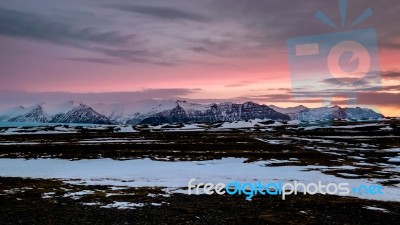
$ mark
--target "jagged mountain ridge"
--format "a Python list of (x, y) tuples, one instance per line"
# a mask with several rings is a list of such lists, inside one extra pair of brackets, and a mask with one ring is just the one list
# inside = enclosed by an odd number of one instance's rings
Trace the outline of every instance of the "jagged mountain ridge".
[(376, 119), (384, 117), (382, 114), (377, 113), (371, 109), (358, 107), (354, 108), (342, 108), (339, 106), (328, 107), (314, 108), (309, 108), (302, 106), (293, 107), (287, 108), (281, 108), (273, 106), (270, 108), (272, 108), (279, 112), (283, 113), (289, 116), (292, 120), (307, 121), (329, 120), (336, 119), (353, 119), (357, 120), (370, 119)]
[(28, 107), (21, 106), (2, 111), (0, 111), (0, 121), (7, 122), (27, 122), (50, 123), (79, 123), (102, 124), (151, 124), (176, 123), (211, 122), (221, 122), (244, 121), (255, 119), (269, 119), (277, 121), (285, 121), (292, 120), (309, 121), (333, 119), (357, 119), (380, 118), (384, 116), (366, 108), (342, 108), (338, 106), (331, 107), (309, 108), (302, 106), (283, 108), (276, 106), (261, 105), (253, 102), (247, 102), (242, 104), (229, 102), (221, 103), (205, 104), (191, 103), (184, 101), (168, 101), (164, 100), (160, 101), (151, 99), (133, 103), (103, 104), (97, 104), (89, 106), (84, 104), (71, 101), (64, 103), (53, 105), (43, 103)]
[(166, 110), (155, 114), (138, 123), (155, 125), (157, 124), (181, 122), (181, 123), (194, 122), (221, 122), (219, 121), (229, 122), (242, 120), (259, 119), (270, 119), (278, 121), (289, 121), (290, 117), (284, 114), (277, 112), (269, 107), (264, 105), (260, 105), (252, 102), (247, 102), (243, 104), (229, 103), (213, 104), (203, 110), (197, 109), (189, 109), (185, 110), (177, 101), (177, 106), (170, 110)]
[(299, 119), (298, 116), (299, 113), (307, 109), (309, 109), (308, 108), (302, 105), (296, 106), (297, 107), (292, 107), (284, 108), (273, 105), (268, 106), (278, 112), (280, 112), (287, 115), (292, 119), (290, 120), (297, 120)]

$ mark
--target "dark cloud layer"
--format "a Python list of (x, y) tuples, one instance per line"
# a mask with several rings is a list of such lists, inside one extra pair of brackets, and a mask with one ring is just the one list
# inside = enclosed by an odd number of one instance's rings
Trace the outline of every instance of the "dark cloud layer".
[[(62, 57), (59, 59), (96, 63), (111, 64), (116, 65), (125, 62), (130, 62), (145, 63), (163, 65), (169, 65), (173, 63), (161, 61), (162, 52), (152, 52), (152, 49), (146, 49), (142, 40), (139, 40), (136, 34), (124, 35), (117, 31), (110, 31), (102, 32), (97, 29), (91, 27), (79, 28), (75, 25), (62, 23), (53, 21), (55, 17), (33, 13), (4, 9), (0, 8), (0, 35), (8, 36), (48, 43), (76, 48), (101, 54), (107, 56), (116, 58), (114, 59), (107, 59), (103, 57)], [(129, 41), (135, 43), (134, 48), (128, 45)]]
[(400, 105), (400, 93), (373, 93), (375, 92), (370, 93), (366, 92), (367, 93), (361, 93), (359, 96), (359, 102), (360, 104), (377, 105), (383, 105), (396, 106), (396, 107)]
[[(163, 46), (165, 51), (183, 48), (198, 54), (207, 54), (221, 58), (238, 57), (265, 57), (284, 51), (286, 39), (294, 37), (348, 30), (351, 23), (368, 7), (372, 8), (374, 15), (353, 28), (358, 29), (374, 27), (377, 31), (380, 48), (400, 48), (400, 43), (396, 39), (400, 34), (397, 23), (392, 21), (400, 21), (400, 4), (395, 0), (376, 1), (372, 0), (350, 0), (344, 29), (341, 28), (337, 1), (327, 0), (310, 0), (296, 1), (266, 0), (239, 1), (233, 0), (209, 0), (198, 2), (189, 2), (182, 0), (157, 1), (151, 0), (139, 3), (136, 1), (130, 4), (125, 1), (118, 0), (109, 5), (100, 4), (102, 9), (112, 12), (120, 11), (118, 16), (126, 21), (139, 21), (136, 15), (146, 15), (140, 20), (142, 24), (152, 24), (158, 27), (168, 26), (172, 23), (180, 21), (189, 21), (200, 22), (188, 27), (183, 26), (179, 28), (179, 37), (166, 30), (160, 31), (157, 35), (176, 39), (174, 45), (170, 44)], [(161, 53), (160, 50), (151, 45), (139, 42), (138, 33), (146, 40), (154, 38), (142, 30), (129, 26), (130, 34), (124, 34), (111, 26), (104, 27), (100, 20), (95, 27), (78, 27), (74, 24), (55, 22), (54, 18), (43, 14), (0, 8), (0, 35), (10, 36), (76, 47), (121, 59), (126, 62), (151, 63), (162, 65), (170, 65), (182, 60), (174, 59)], [(315, 15), (318, 10), (323, 11), (340, 28), (336, 30), (316, 19)], [(204, 30), (210, 34), (199, 36), (187, 36), (198, 29)], [(91, 11), (96, 15), (95, 6), (80, 9), (76, 4), (76, 10)], [(114, 49), (92, 48), (92, 44), (105, 45)], [(118, 49), (113, 48), (133, 41), (137, 43)], [(101, 63), (101, 60), (86, 60), (88, 62)], [(184, 62), (198, 62), (187, 58)], [(85, 57), (80, 60), (85, 61)]]
[(83, 58), (76, 57), (73, 57), (69, 58), (60, 58), (58, 59), (70, 61), (85, 62), (96, 63), (103, 64), (117, 65), (121, 64), (114, 60), (105, 58), (100, 58), (82, 57)]
[(150, 6), (140, 5), (118, 4), (113, 4), (115, 5), (111, 5), (108, 7), (122, 11), (142, 14), (160, 18), (161, 19), (169, 19), (180, 20), (178, 19), (200, 22), (205, 22), (209, 20), (209, 18), (199, 14), (170, 7)]
[(87, 103), (108, 103), (131, 102), (152, 98), (163, 99), (178, 99), (191, 94), (201, 92), (201, 89), (195, 89), (176, 88), (172, 89), (146, 89), (141, 91), (123, 92), (92, 93), (79, 93), (57, 92), (35, 92), (13, 91), (0, 91), (0, 106), (3, 105), (28, 104), (44, 102), (53, 102), (57, 103), (71, 100), (80, 101)]
[(400, 71), (396, 71), (398, 70), (394, 71), (390, 71), (384, 72), (382, 74), (383, 79), (388, 80), (400, 80)]
[[(396, 0), (386, 0), (382, 1), (368, 0), (355, 0), (349, 1), (348, 6), (345, 24), (343, 29), (340, 24), (341, 20), (337, 0), (314, 0), (292, 1), (288, 4), (288, 1), (272, 0), (239, 1), (231, 0), (217, 0), (213, 9), (221, 12), (221, 16), (227, 19), (235, 18), (235, 21), (239, 22), (247, 26), (250, 30), (257, 31), (260, 39), (268, 38), (269, 41), (274, 40), (279, 42), (284, 41), (288, 38), (334, 32), (339, 31), (355, 30), (365, 28), (375, 28), (377, 31), (380, 47), (391, 47), (400, 45), (393, 37), (400, 35), (400, 31), (394, 21), (400, 20), (400, 6)], [(325, 14), (338, 26), (337, 30), (323, 23), (315, 18), (316, 13), (319, 9)], [(360, 23), (351, 29), (349, 27), (362, 13), (362, 12), (370, 6), (373, 12), (373, 16)], [(229, 11), (223, 9), (229, 7)]]
[(89, 27), (81, 29), (75, 28), (71, 25), (54, 22), (51, 17), (47, 17), (43, 15), (19, 11), (0, 8), (0, 35), (11, 36), (50, 42), (55, 44), (68, 45), (74, 45), (76, 41), (83, 42), (88, 42), (98, 44), (103, 44), (114, 45), (128, 42), (135, 35), (123, 35), (116, 31), (101, 32)]

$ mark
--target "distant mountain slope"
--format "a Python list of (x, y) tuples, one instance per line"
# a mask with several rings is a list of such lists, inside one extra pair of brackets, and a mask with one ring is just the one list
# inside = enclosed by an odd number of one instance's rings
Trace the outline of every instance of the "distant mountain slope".
[(377, 113), (371, 109), (365, 108), (355, 107), (357, 108), (346, 108), (345, 111), (347, 115), (347, 118), (352, 119), (365, 119), (376, 118), (380, 118), (385, 117), (381, 114)]
[(176, 105), (176, 101), (168, 100), (159, 100), (149, 99), (135, 102), (127, 103), (103, 104), (102, 103), (98, 104), (90, 105), (94, 110), (104, 115), (116, 123), (123, 124), (128, 123), (135, 124), (148, 117), (155, 114), (166, 110), (173, 109)]
[(66, 113), (61, 113), (54, 116), (50, 122), (55, 123), (80, 123), (99, 124), (113, 124), (113, 123), (110, 119), (103, 115), (98, 113), (95, 111), (90, 107), (83, 104), (80, 104), (79, 106)]
[(50, 118), (43, 110), (43, 109), (41, 105), (36, 105), (30, 109), (25, 113), (21, 115), (16, 116), (7, 120), (10, 122), (34, 122), (45, 123), (49, 122)]
[(283, 108), (273, 105), (268, 106), (278, 112), (288, 115), (292, 120), (298, 120), (298, 115), (300, 112), (305, 110), (308, 109), (308, 108), (302, 105), (301, 105), (294, 107)]
[(374, 112), (373, 110), (364, 108), (364, 109), (358, 107), (356, 108), (342, 108), (338, 106), (332, 107), (326, 107), (311, 109), (307, 109), (299, 112), (298, 117), (300, 121), (312, 121), (321, 120), (344, 119), (354, 119), (358, 120), (367, 119), (375, 119), (382, 118), (384, 115)]
[(298, 120), (303, 121), (312, 121), (323, 120), (342, 119), (346, 119), (347, 117), (345, 110), (337, 106), (333, 106), (335, 107), (325, 107), (309, 109), (306, 109), (298, 113)]
[(57, 104), (53, 104), (43, 103), (41, 105), (43, 109), (48, 115), (53, 116), (61, 113), (65, 113), (70, 111), (79, 106), (81, 103), (73, 101), (68, 101), (66, 102), (61, 103)]
[(355, 108), (342, 108), (338, 106), (328, 107), (312, 108), (308, 108), (304, 106), (300, 105), (300, 106), (286, 108), (282, 108), (272, 105), (270, 107), (277, 111), (285, 114), (289, 116), (292, 120), (309, 121), (325, 120), (340, 119), (354, 119), (358, 120), (365, 119), (375, 119), (385, 117), (381, 114), (377, 113), (370, 109), (357, 107)]
[(30, 110), (30, 108), (26, 108), (23, 106), (18, 106), (13, 108), (7, 109), (0, 111), (0, 121), (7, 121), (12, 118), (15, 117), (17, 117), (26, 113)]

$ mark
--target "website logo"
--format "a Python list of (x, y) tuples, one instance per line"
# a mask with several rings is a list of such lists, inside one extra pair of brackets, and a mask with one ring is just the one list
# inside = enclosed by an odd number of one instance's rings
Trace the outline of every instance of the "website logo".
[[(316, 18), (328, 26), (335, 30), (335, 32), (310, 36), (298, 37), (287, 39), (287, 45), (288, 55), (292, 85), (292, 94), (295, 99), (306, 99), (317, 98), (322, 99), (324, 106), (332, 106), (332, 99), (336, 97), (344, 97), (347, 101), (347, 105), (357, 105), (358, 101), (358, 93), (364, 91), (378, 91), (382, 87), (376, 31), (372, 28), (353, 30), (357, 25), (373, 15), (372, 8), (365, 9), (361, 15), (346, 28), (346, 19), (348, 0), (339, 0), (341, 24), (337, 25), (321, 11), (316, 12)], [(334, 108), (328, 107), (332, 112), (327, 114), (326, 120), (331, 122), (334, 117)], [(305, 115), (300, 113), (299, 118), (300, 122), (310, 120)]]
[(253, 183), (236, 181), (230, 182), (226, 184), (222, 183), (215, 184), (211, 183), (199, 183), (195, 184), (196, 180), (194, 177), (188, 181), (188, 194), (204, 194), (211, 195), (215, 194), (222, 195), (226, 194), (231, 195), (241, 195), (245, 196), (246, 200), (251, 200), (254, 196), (259, 195), (266, 196), (264, 195), (281, 196), (282, 200), (284, 200), (290, 195), (297, 195), (302, 193), (304, 195), (313, 195), (317, 194), (328, 195), (337, 195), (344, 196), (353, 195), (357, 196), (368, 195), (384, 195), (383, 188), (381, 185), (359, 185), (351, 186), (350, 183), (342, 182), (344, 183), (324, 183), (320, 181), (313, 183), (308, 183), (306, 184), (298, 181), (290, 182), (277, 181), (265, 183), (261, 181), (257, 181)]

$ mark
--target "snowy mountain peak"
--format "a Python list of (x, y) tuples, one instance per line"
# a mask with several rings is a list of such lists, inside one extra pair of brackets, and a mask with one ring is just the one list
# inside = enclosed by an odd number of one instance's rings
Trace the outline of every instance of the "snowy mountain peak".
[[(260, 106), (260, 105), (251, 101), (250, 101), (243, 103), (243, 105), (244, 108), (256, 107)], [(267, 107), (269, 108), (270, 107), (266, 106)]]
[(302, 105), (297, 106), (293, 107), (283, 108), (273, 105), (270, 105), (270, 108), (274, 109), (276, 111), (287, 115), (293, 120), (298, 120), (298, 117), (299, 113), (305, 110), (308, 110), (308, 108)]
[(78, 107), (75, 108), (78, 109), (90, 109), (92, 108), (82, 103), (80, 103)]
[(42, 106), (41, 104), (37, 104), (29, 108), (29, 109), (26, 113), (16, 116), (12, 118), (8, 119), (8, 121), (13, 122), (39, 122), (44, 123), (49, 122), (50, 118), (43, 110)]
[(111, 124), (113, 123), (110, 119), (103, 115), (97, 112), (90, 107), (82, 103), (81, 104), (68, 112), (55, 115), (52, 119), (51, 122), (56, 123), (80, 123), (99, 124)]
[(61, 113), (65, 113), (71, 110), (79, 105), (79, 103), (72, 101), (68, 101), (66, 102), (55, 104), (45, 103), (41, 104), (41, 105), (43, 109), (48, 115), (53, 116)]

